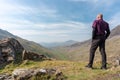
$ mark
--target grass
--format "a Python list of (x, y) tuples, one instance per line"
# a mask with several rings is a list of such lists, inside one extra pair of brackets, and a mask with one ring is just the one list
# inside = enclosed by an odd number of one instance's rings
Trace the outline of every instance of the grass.
[[(100, 65), (100, 62), (96, 62), (94, 65), (94, 68), (96, 69), (90, 70), (92, 69), (88, 69), (84, 67), (87, 63), (85, 62), (79, 62), (63, 61), (57, 61), (59, 60), (51, 61), (45, 61), (37, 62), (31, 61), (25, 60), (27, 61), (22, 62), (22, 64), (16, 64), (12, 63), (8, 65), (1, 69), (0, 70), (1, 75), (3, 73), (7, 73), (5, 72), (10, 73), (12, 73), (13, 70), (19, 68), (53, 68), (58, 69), (63, 72), (63, 73), (67, 78), (67, 80), (95, 80), (100, 76), (104, 77), (105, 76), (118, 73), (120, 72), (120, 68), (119, 67), (115, 69), (111, 70), (112, 69), (104, 70), (99, 69)], [(111, 66), (110, 63), (109, 66)], [(112, 79), (114, 80), (114, 78)]]

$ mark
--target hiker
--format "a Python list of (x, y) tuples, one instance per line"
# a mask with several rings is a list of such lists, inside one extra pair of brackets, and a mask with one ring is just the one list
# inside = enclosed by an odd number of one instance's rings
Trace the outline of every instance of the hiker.
[(103, 14), (98, 14), (95, 21), (93, 22), (92, 29), (93, 27), (92, 36), (92, 42), (90, 50), (89, 61), (88, 65), (85, 67), (93, 69), (91, 68), (93, 68), (92, 64), (93, 66), (93, 62), (96, 49), (99, 47), (99, 50), (101, 54), (102, 58), (102, 64), (101, 69), (107, 69), (107, 61), (105, 49), (105, 41), (108, 37), (110, 34), (109, 24), (105, 21), (103, 19)]

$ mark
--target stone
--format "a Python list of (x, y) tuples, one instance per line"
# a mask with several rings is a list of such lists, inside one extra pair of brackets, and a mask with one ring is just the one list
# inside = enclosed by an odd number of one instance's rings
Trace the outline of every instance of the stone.
[(32, 52), (28, 51), (27, 52), (24, 48), (16, 39), (12, 38), (6, 38), (1, 40), (0, 41), (0, 63), (6, 63), (4, 62), (8, 63), (14, 61), (17, 63), (23, 60), (36, 60), (34, 61), (39, 60), (44, 60), (48, 58), (44, 55)]
[(44, 69), (40, 69), (39, 71), (43, 73), (47, 73), (48, 72)]
[(26, 69), (17, 69), (12, 72), (12, 76), (14, 80), (28, 80), (32, 75), (32, 70)]
[(61, 71), (60, 71), (56, 69), (46, 69), (40, 68), (30, 69), (23, 68), (19, 69), (15, 69), (12, 73), (12, 75), (10, 74), (5, 73), (7, 74), (0, 74), (0, 80), (66, 80), (66, 78)]
[[(42, 80), (46, 80), (46, 76), (47, 76), (47, 80), (51, 80), (51, 78), (55, 80), (65, 80), (65, 78), (62, 72), (57, 72), (57, 70), (53, 69), (41, 69), (37, 68), (39, 69), (17, 69), (13, 71), (12, 76), (13, 80), (33, 80), (31, 79), (35, 80), (33, 79), (38, 80), (40, 80), (42, 77)], [(52, 78), (53, 77), (55, 78)]]
[(0, 40), (0, 63), (9, 62), (13, 61), (18, 58), (17, 57), (16, 55), (19, 55), (17, 54), (22, 55), (22, 53), (24, 49), (23, 47), (16, 39), (12, 38), (7, 38)]
[(116, 67), (120, 65), (120, 59), (116, 59), (114, 65)]
[(9, 74), (0, 74), (0, 80), (13, 80), (11, 75)]
[(44, 55), (32, 52), (24, 50), (22, 54), (22, 60), (43, 60), (48, 58)]

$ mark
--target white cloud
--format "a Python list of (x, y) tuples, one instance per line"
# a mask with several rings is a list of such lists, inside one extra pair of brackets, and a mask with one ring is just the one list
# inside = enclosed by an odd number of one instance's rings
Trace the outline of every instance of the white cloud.
[(70, 1), (79, 2), (83, 2), (87, 0), (68, 0)]
[[(73, 36), (70, 35), (73, 34), (87, 34), (84, 32), (90, 32), (87, 30), (89, 30), (88, 28), (89, 24), (80, 22), (70, 21), (60, 22), (62, 23), (58, 22), (60, 23), (48, 23), (50, 24), (46, 23), (33, 23), (30, 21), (17, 21), (16, 24), (12, 23), (0, 24), (0, 27), (2, 24), (2, 27), (0, 28), (7, 30), (13, 34), (21, 37), (27, 39), (31, 40), (31, 37), (33, 37), (32, 40), (34, 41), (38, 41), (38, 38), (35, 38), (35, 36), (43, 37), (46, 36), (46, 37), (48, 36), (55, 39), (56, 40), (55, 38), (57, 37), (58, 41), (61, 37), (62, 39), (64, 38), (68, 38), (65, 40), (69, 39), (68, 40), (72, 38)], [(47, 42), (47, 39), (46, 40)]]
[(105, 6), (110, 6), (116, 2), (118, 1), (116, 0), (110, 0), (112, 1), (104, 0), (70, 0), (68, 1), (79, 2), (86, 2), (91, 3), (94, 7)]
[(53, 8), (49, 8), (51, 7), (44, 4), (42, 4), (39, 6), (40, 7), (35, 10), (38, 11), (39, 15), (41, 15), (49, 17), (58, 17), (59, 16), (58, 13), (57, 9)]
[(32, 17), (35, 16), (40, 16), (53, 17), (53, 18), (59, 16), (57, 13), (57, 9), (53, 8), (50, 8), (52, 7), (45, 5), (47, 4), (43, 4), (41, 1), (41, 4), (38, 6), (36, 6), (24, 5), (17, 2), (16, 3), (12, 1), (13, 2), (9, 2), (6, 0), (0, 0), (0, 17), (5, 16), (3, 17), (8, 16), (21, 15), (21, 16), (26, 14), (27, 15), (32, 15)]
[(7, 0), (6, 1), (4, 0), (5, 1), (1, 0), (0, 3), (0, 17), (2, 15), (6, 15), (4, 16), (14, 14), (14, 15), (17, 14), (24, 14), (28, 11), (31, 11), (32, 9), (30, 7), (21, 5), (19, 4), (7, 2)]
[(92, 3), (105, 2), (111, 3), (116, 0), (106, 1), (108, 0), (101, 0), (103, 1), (97, 0), (70, 0), (68, 1), (80, 2), (88, 2)]
[(63, 33), (68, 33), (70, 31), (62, 30), (54, 30), (48, 31), (50, 30), (45, 31), (41, 31), (31, 30), (11, 30), (12, 33), (19, 35), (24, 35), (29, 36), (42, 35), (46, 35), (53, 36)]
[[(23, 38), (35, 41), (37, 41), (37, 43), (40, 39), (43, 40), (48, 41), (48, 37), (54, 38), (50, 40), (52, 41), (57, 40), (68, 40), (73, 38), (73, 36), (71, 36), (71, 34), (76, 33), (78, 36), (80, 32), (84, 33), (83, 31), (89, 32), (88, 31), (87, 27), (88, 29), (89, 24), (87, 23), (72, 21), (57, 22), (49, 23), (45, 22), (43, 23), (39, 21), (35, 22), (33, 22), (25, 15), (33, 17), (35, 16), (42, 16), (50, 18), (54, 18), (59, 17), (59, 15), (57, 9), (53, 8), (50, 7), (42, 3), (39, 6), (39, 7), (32, 6), (19, 4), (20, 3), (10, 3), (4, 0), (0, 0), (0, 28), (8, 31), (14, 34), (15, 35), (19, 36)], [(38, 38), (36, 37), (37, 35), (38, 37)], [(42, 17), (38, 17), (40, 18)], [(18, 17), (19, 16), (21, 17)]]
[(70, 28), (75, 29), (85, 29), (86, 25), (87, 25), (89, 24), (85, 24), (81, 22), (69, 21), (64, 21), (66, 22), (62, 22), (50, 23), (43, 23), (35, 24), (36, 27), (39, 27), (45, 29), (61, 29), (59, 28), (66, 29), (67, 28), (68, 29), (72, 29)]
[(86, 23), (72, 21), (58, 22), (54, 23), (56, 22), (52, 23), (42, 23), (38, 22), (40, 23), (35, 23), (31, 21), (27, 20), (21, 20), (15, 19), (11, 21), (8, 20), (7, 22), (3, 21), (0, 19), (1, 24), (0, 22), (0, 28), (7, 30), (22, 29), (22, 30), (25, 29), (37, 29), (38, 30), (39, 29), (44, 30), (42, 29), (46, 30), (45, 29), (50, 30), (54, 29), (52, 30), (61, 29), (69, 29), (67, 30), (71, 29), (73, 30), (76, 29), (86, 29), (86, 26), (90, 25)]
[[(59, 30), (57, 32), (59, 33), (64, 33), (67, 31), (72, 32), (72, 31), (85, 30), (88, 26), (90, 24), (80, 22), (70, 21), (63, 22), (59, 23), (61, 22), (57, 23), (33, 23), (30, 21), (18, 21), (14, 23), (4, 23), (0, 24), (1, 28), (7, 30), (12, 31), (10, 30), (15, 31), (19, 32), (18, 31), (18, 30), (21, 31), (19, 30), (23, 31), (24, 29), (31, 30), (33, 31), (29, 31), (32, 32), (34, 31), (32, 30), (37, 30), (35, 32), (38, 30), (46, 30), (44, 31), (48, 30), (46, 31), (51, 31), (51, 33), (55, 33), (53, 31), (55, 31), (56, 33), (56, 30)], [(61, 32), (61, 30), (64, 30), (65, 32)]]
[[(0, 21), (0, 28), (6, 30), (10, 31), (11, 30), (23, 29), (27, 29), (31, 28), (32, 30), (34, 23), (32, 22), (27, 20), (23, 20), (19, 19), (21, 20), (15, 19), (12, 20), (11, 18), (8, 18), (8, 20), (3, 20), (3, 22), (1, 18)], [(10, 20), (11, 20), (11, 21), (10, 22)]]
[[(69, 31), (65, 30), (50, 30), (42, 31), (44, 30), (41, 31), (37, 30), (39, 31), (33, 30), (11, 30), (10, 32), (16, 35), (18, 35), (23, 38), (26, 39), (31, 40), (38, 42), (43, 41), (41, 42), (46, 41), (44, 42), (49, 41), (49, 38), (53, 38), (53, 40), (56, 40), (55, 38), (57, 38), (57, 41), (59, 41), (61, 37), (62, 38), (67, 38), (71, 36), (68, 35)], [(36, 38), (36, 36), (37, 36), (37, 37)], [(32, 36), (32, 39), (31, 38)], [(39, 39), (40, 38), (42, 39)]]
[[(31, 29), (29, 28), (34, 29), (41, 28), (45, 26), (49, 26), (48, 25), (35, 23), (31, 21), (30, 21), (28, 16), (30, 16), (32, 20), (32, 16), (34, 18), (35, 16), (39, 16), (39, 18), (37, 17), (36, 19), (42, 18), (40, 17), (43, 16), (50, 18), (48, 17), (52, 18), (50, 17), (54, 18), (58, 17), (57, 10), (49, 7), (49, 6), (46, 5), (42, 3), (37, 7), (38, 6), (34, 6), (24, 5), (14, 1), (10, 2), (11, 1), (7, 2), (9, 0), (0, 0), (0, 28), (10, 31), (10, 30), (25, 29)], [(37, 22), (39, 22), (38, 20)], [(41, 26), (38, 26), (39, 25)]]

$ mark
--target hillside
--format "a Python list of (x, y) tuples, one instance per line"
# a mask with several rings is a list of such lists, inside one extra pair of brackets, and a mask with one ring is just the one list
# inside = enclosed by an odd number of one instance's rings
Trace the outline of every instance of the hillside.
[[(53, 50), (57, 52), (61, 53), (61, 55), (67, 56), (67, 59), (77, 61), (88, 61), (89, 54), (90, 44), (91, 44), (91, 40), (86, 40), (88, 41), (80, 42), (76, 43), (70, 46), (58, 47), (54, 48)], [(107, 38), (106, 45), (106, 51), (108, 56), (108, 60), (109, 58), (111, 61), (111, 59), (120, 55), (120, 48), (119, 50), (120, 43), (119, 45), (120, 41), (120, 26), (115, 27), (111, 32), (111, 35), (110, 36), (108, 40)], [(100, 56), (101, 58), (101, 56), (98, 50), (97, 50), (95, 59), (101, 60)]]
[[(119, 74), (120, 68), (120, 66), (115, 66), (112, 60), (113, 60), (117, 57), (120, 57), (120, 48), (119, 50), (120, 42), (120, 35), (114, 36), (113, 36), (107, 40), (106, 46), (106, 50), (108, 57), (108, 69), (106, 70), (102, 70), (100, 69), (101, 63), (101, 57), (98, 51), (96, 52), (96, 56), (95, 58), (96, 60), (93, 66), (94, 68), (93, 70), (85, 68), (85, 66), (88, 62), (90, 43), (91, 40), (85, 41), (80, 43), (76, 43), (72, 45), (63, 47), (60, 47), (54, 48), (54, 53), (49, 52), (49, 50), (45, 48), (34, 42), (29, 41), (25, 40), (13, 35), (8, 32), (7, 35), (14, 38), (18, 39), (25, 48), (26, 49), (30, 50), (35, 52), (43, 53), (49, 56), (51, 56), (58, 55), (56, 56), (62, 59), (71, 60), (73, 61), (53, 60), (35, 61), (25, 60), (21, 62), (23, 63), (17, 64), (11, 63), (5, 66), (6, 65), (1, 65), (0, 70), (0, 75), (8, 73), (6, 74), (12, 75), (12, 72), (16, 69), (34, 69), (38, 68), (43, 69), (56, 69), (62, 72), (64, 75), (66, 79), (64, 80), (119, 80), (120, 78)], [(41, 79), (32, 79), (35, 80), (39, 80)], [(47, 79), (43, 79), (41, 80), (46, 80)], [(47, 52), (49, 53), (44, 53)], [(40, 49), (40, 52), (39, 51)]]
[(21, 38), (12, 34), (7, 31), (0, 29), (0, 39), (6, 38), (10, 37), (8, 38), (14, 38), (18, 40), (23, 46), (26, 50), (31, 51), (42, 54), (44, 54), (50, 57), (55, 57), (53, 58), (58, 57), (54, 55), (56, 54), (54, 54), (49, 50), (46, 48), (45, 48), (39, 44), (32, 41), (29, 41)]
[(119, 37), (120, 33), (120, 25), (117, 26), (112, 30), (109, 38), (113, 37), (118, 35)]

